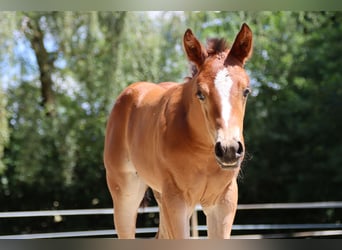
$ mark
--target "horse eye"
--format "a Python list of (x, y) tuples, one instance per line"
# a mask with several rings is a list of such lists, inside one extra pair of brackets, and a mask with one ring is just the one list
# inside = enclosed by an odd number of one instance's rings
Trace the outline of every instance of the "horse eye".
[(249, 88), (245, 88), (247, 89), (244, 89), (243, 94), (244, 98), (245, 96), (246, 98), (251, 91)]
[(202, 101), (206, 100), (205, 99), (205, 97), (203, 93), (202, 93), (199, 89), (196, 93), (197, 98)]

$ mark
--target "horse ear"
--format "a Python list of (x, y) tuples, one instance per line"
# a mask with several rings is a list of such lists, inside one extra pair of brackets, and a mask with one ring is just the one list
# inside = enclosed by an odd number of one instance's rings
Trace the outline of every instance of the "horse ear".
[(252, 54), (252, 32), (248, 25), (244, 23), (241, 28), (237, 36), (236, 37), (232, 47), (226, 59), (225, 63), (227, 62), (228, 58), (228, 57), (232, 56), (236, 58), (238, 60), (244, 65), (247, 59), (249, 59)]
[(184, 35), (183, 41), (183, 45), (186, 53), (189, 60), (194, 63), (197, 67), (197, 68), (201, 66), (207, 56), (207, 53), (205, 49), (197, 39), (194, 35), (190, 29), (187, 29)]

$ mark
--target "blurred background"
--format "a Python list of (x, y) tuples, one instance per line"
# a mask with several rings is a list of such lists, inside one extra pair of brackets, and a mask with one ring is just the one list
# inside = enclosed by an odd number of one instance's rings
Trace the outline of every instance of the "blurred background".
[[(341, 141), (342, 115), (342, 12), (283, 12), (0, 12), (0, 211), (57, 210), (63, 209), (110, 208), (112, 203), (106, 184), (102, 156), (106, 121), (116, 97), (129, 84), (136, 81), (176, 81), (181, 83), (189, 73), (189, 67), (182, 46), (182, 36), (189, 27), (204, 44), (209, 37), (224, 37), (231, 43), (244, 21), (250, 26), (254, 34), (254, 53), (246, 68), (251, 77), (252, 93), (248, 101), (244, 129), (247, 154), (239, 180), (239, 204), (338, 201), (342, 201), (342, 145)], [(113, 228), (112, 216), (93, 215), (85, 217), (48, 217), (15, 219), (0, 218), (0, 235), (8, 234), (81, 230), (92, 228)], [(330, 208), (320, 210), (261, 213), (254, 211), (242, 211), (237, 214), (235, 223), (262, 222), (286, 223), (290, 221), (340, 224), (342, 217), (341, 209)], [(144, 226), (157, 226), (159, 215), (147, 213), (138, 218), (138, 224)], [(156, 205), (152, 198), (149, 205)]]

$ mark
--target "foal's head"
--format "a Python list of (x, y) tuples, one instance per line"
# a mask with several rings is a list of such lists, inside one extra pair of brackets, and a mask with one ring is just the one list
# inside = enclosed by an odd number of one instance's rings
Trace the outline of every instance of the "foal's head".
[(249, 27), (245, 24), (243, 24), (240, 31), (236, 37), (231, 49), (228, 49), (224, 40), (220, 39), (213, 39), (208, 41), (207, 48), (203, 47), (193, 34), (191, 30), (186, 30), (183, 41), (184, 47), (189, 60), (195, 65), (194, 75), (192, 79), (192, 97), (200, 108), (206, 123), (206, 127), (214, 146), (214, 151), (217, 161), (222, 168), (234, 168), (240, 166), (243, 159), (245, 149), (244, 145), (243, 130), (243, 122), (247, 97), (250, 91), (249, 78), (243, 67), (247, 59), (251, 56), (252, 50), (252, 33)]

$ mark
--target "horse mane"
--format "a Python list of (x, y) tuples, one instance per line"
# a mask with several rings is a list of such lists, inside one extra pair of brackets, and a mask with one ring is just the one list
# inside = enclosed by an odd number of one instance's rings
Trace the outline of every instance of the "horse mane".
[[(230, 48), (230, 46), (227, 41), (223, 38), (209, 38), (208, 40), (207, 38), (206, 48), (208, 56), (209, 57), (215, 56), (220, 54)], [(190, 73), (191, 75), (185, 78), (187, 82), (188, 81), (191, 80), (198, 72), (197, 66), (190, 62)]]

